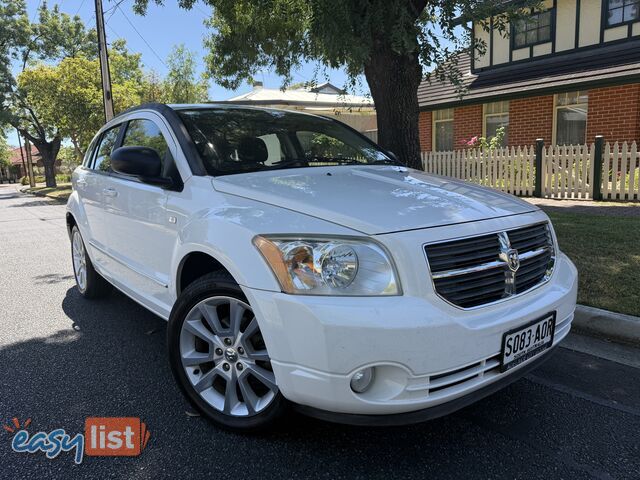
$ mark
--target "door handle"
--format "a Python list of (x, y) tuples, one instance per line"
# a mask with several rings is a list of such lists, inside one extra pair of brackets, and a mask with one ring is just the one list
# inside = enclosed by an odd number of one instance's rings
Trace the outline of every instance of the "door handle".
[(118, 196), (118, 192), (115, 189), (111, 188), (106, 188), (104, 189), (103, 190), (103, 195), (107, 197), (116, 197)]

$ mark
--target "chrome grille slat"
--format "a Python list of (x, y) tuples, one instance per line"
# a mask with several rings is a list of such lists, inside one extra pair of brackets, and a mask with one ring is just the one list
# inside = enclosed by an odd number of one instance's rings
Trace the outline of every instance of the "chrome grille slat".
[(548, 240), (546, 236), (537, 237), (532, 239), (523, 240), (518, 242), (511, 242), (511, 246), (519, 251), (521, 250), (525, 250), (533, 248), (539, 248), (547, 244)]
[[(539, 224), (477, 237), (426, 245), (425, 248), (435, 289), (438, 294), (450, 303), (465, 308), (470, 308), (480, 306), (523, 293), (547, 280), (556, 257), (550, 229), (547, 223)], [(507, 266), (510, 261), (507, 254), (519, 257), (519, 267), (514, 271)]]
[(477, 264), (479, 259), (483, 259), (485, 261), (497, 260), (496, 248), (488, 251), (480, 251), (477, 255), (473, 253), (462, 255), (453, 262), (446, 258), (442, 259), (436, 259), (430, 263), (435, 268), (445, 268), (449, 269), (458, 268), (462, 268), (469, 265)]
[[(491, 242), (481, 243), (477, 241), (467, 243), (469, 244), (458, 245), (458, 252), (461, 254), (469, 252), (474, 252), (478, 250), (490, 249), (494, 249), (498, 247), (497, 239), (491, 239)], [(437, 249), (439, 248), (433, 248), (431, 253), (434, 257), (445, 256), (445, 257), (449, 255), (449, 249), (447, 248)]]
[[(495, 275), (495, 272), (491, 269), (472, 272), (465, 275), (464, 279), (468, 281), (472, 281)], [(456, 284), (460, 282), (460, 276), (451, 276), (449, 277), (438, 277), (438, 281), (439, 285), (446, 286), (450, 284)]]
[(504, 288), (504, 279), (493, 277), (487, 280), (482, 279), (471, 281), (466, 281), (463, 283), (458, 282), (453, 284), (450, 286), (443, 286), (440, 288), (440, 292), (445, 293), (452, 293), (462, 291), (493, 284), (500, 285), (503, 290)]

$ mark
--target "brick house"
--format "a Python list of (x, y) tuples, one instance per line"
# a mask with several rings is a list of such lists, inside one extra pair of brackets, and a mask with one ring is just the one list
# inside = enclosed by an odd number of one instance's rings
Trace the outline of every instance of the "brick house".
[[(11, 149), (9, 159), (15, 173), (18, 178), (27, 175), (25, 168), (27, 159), (25, 146), (21, 147), (15, 147)], [(31, 145), (32, 162), (34, 167), (41, 167), (43, 166), (40, 153), (38, 151), (35, 146)]]
[(492, 28), (493, 20), (489, 18), (487, 31), (478, 22), (470, 25), (473, 35), (484, 42), (487, 51), (482, 55), (465, 51), (458, 54), (456, 67), (460, 71), (463, 89), (446, 82), (424, 81), (418, 91), (420, 110), (420, 138), (423, 151), (439, 151), (466, 148), (464, 141), (476, 136), (492, 137), (500, 126), (506, 130), (505, 143), (510, 146), (533, 145), (537, 138), (543, 138), (546, 144), (562, 145), (591, 143), (596, 135), (603, 135), (607, 141), (640, 141), (640, 0), (546, 0), (541, 10), (529, 11), (529, 19), (515, 22), (509, 28), (510, 34), (505, 36)]

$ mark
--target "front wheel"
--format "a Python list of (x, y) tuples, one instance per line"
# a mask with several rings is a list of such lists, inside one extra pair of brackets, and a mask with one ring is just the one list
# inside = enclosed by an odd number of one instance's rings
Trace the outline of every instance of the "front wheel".
[(174, 376), (182, 391), (195, 408), (216, 424), (230, 429), (243, 431), (263, 429), (273, 424), (286, 408), (286, 401), (278, 389), (267, 349), (254, 313), (240, 289), (231, 276), (225, 273), (213, 273), (203, 277), (187, 287), (178, 299), (171, 313), (167, 333), (170, 364)]

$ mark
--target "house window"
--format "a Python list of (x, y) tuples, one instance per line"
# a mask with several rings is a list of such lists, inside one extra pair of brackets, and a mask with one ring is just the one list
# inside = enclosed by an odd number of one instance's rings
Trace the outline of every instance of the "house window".
[(504, 135), (501, 145), (508, 145), (509, 106), (509, 101), (500, 101), (483, 105), (484, 113), (483, 135), (488, 139), (495, 137), (499, 128), (504, 128)]
[(607, 0), (607, 26), (609, 27), (634, 21), (640, 20), (640, 0)]
[(551, 36), (552, 30), (551, 26), (552, 16), (552, 9), (546, 11), (532, 14), (526, 18), (518, 20), (514, 23), (514, 28), (512, 33), (513, 39), (513, 48), (516, 49), (534, 45), (551, 41)]
[(453, 140), (453, 108), (445, 109), (433, 111), (433, 147), (434, 151), (449, 151), (453, 150), (454, 141)]
[(577, 145), (586, 143), (586, 128), (588, 105), (588, 97), (586, 91), (577, 91), (555, 95), (555, 103), (556, 138), (555, 143), (558, 145)]

